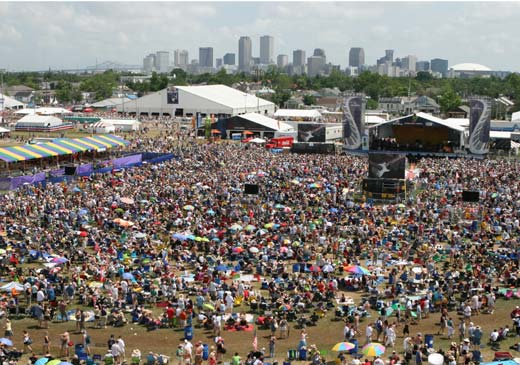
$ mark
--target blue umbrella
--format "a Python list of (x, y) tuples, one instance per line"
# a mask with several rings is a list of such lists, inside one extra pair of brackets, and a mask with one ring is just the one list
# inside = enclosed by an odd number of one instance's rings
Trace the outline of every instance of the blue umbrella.
[(34, 364), (35, 365), (45, 365), (49, 360), (50, 359), (43, 357), (45, 358), (41, 358), (37, 360)]
[(59, 365), (74, 365), (72, 363), (65, 361), (63, 361), (58, 364)]
[(175, 233), (174, 235), (173, 233), (173, 238), (175, 238), (181, 240), (186, 240), (187, 238), (186, 236), (180, 233)]
[(78, 215), (81, 216), (88, 214), (88, 210), (84, 208), (83, 208), (79, 210)]
[(124, 274), (123, 272), (122, 278), (128, 280), (134, 280), (134, 278), (133, 274), (129, 272), (125, 272)]
[(10, 339), (6, 338), (0, 338), (0, 343), (1, 343), (7, 346), (13, 346), (13, 342)]
[(215, 269), (217, 271), (227, 271), (229, 269), (226, 265), (220, 264), (222, 265), (218, 265)]
[(191, 235), (187, 235), (186, 238), (190, 240), (195, 240), (196, 237), (194, 235), (190, 234)]

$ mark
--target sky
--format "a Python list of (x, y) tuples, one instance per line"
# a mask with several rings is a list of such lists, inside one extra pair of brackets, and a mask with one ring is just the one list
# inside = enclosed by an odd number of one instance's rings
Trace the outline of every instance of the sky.
[(275, 39), (275, 59), (278, 54), (287, 54), (292, 63), (292, 50), (303, 49), (309, 57), (315, 48), (324, 48), (328, 61), (345, 68), (348, 64), (349, 47), (364, 47), (366, 64), (375, 64), (378, 57), (383, 57), (385, 49), (395, 49), (394, 57), (416, 55), (419, 61), (442, 57), (449, 60), (449, 65), (468, 62), (482, 64), (494, 70), (520, 71), (520, 39), (518, 27), (520, 16), (520, 2), (6, 2), (0, 1), (0, 68), (10, 71), (84, 68), (106, 61), (128, 64), (142, 65), (143, 57), (158, 50), (170, 51), (172, 63), (174, 49), (188, 49), (190, 59), (198, 59), (198, 47), (213, 47), (215, 59), (229, 52), (238, 54), (238, 38), (246, 34), (252, 38), (253, 57), (259, 57), (259, 36), (272, 35)]

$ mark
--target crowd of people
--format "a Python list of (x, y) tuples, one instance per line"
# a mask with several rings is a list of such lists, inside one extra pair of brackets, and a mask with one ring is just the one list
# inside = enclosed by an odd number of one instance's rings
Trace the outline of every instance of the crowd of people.
[[(520, 183), (517, 178), (520, 164), (509, 160), (423, 159), (416, 162), (415, 190), (400, 204), (375, 204), (363, 200), (359, 190), (368, 166), (365, 156), (274, 154), (261, 147), (246, 148), (239, 143), (202, 143), (185, 131), (171, 129), (151, 138), (141, 134), (132, 139), (129, 151), (172, 152), (179, 157), (164, 163), (91, 176), (65, 185), (27, 186), (0, 196), (0, 277), (12, 284), (0, 302), (7, 338), (24, 351), (3, 342), (0, 357), (14, 361), (23, 353), (33, 354), (30, 336), (24, 334), (22, 343), (17, 345), (18, 334), (13, 337), (11, 316), (27, 311), (38, 321), (38, 327), (47, 330), (54, 322), (75, 320), (85, 354), (95, 333), (86, 333), (85, 322), (92, 321), (97, 328), (139, 325), (150, 331), (166, 331), (172, 328), (185, 329), (185, 338), (175, 353), (142, 355), (136, 350), (131, 361), (165, 364), (170, 356), (178, 359), (179, 365), (207, 362), (211, 365), (224, 361), (261, 365), (265, 358), (287, 357), (276, 352), (277, 341), (285, 341), (292, 331), (299, 333), (295, 358), (303, 357), (317, 365), (324, 361), (321, 349), (311, 343), (306, 330), (310, 326), (327, 326), (327, 313), (345, 322), (343, 334), (330, 339), (365, 344), (378, 341), (387, 346), (387, 361), (421, 364), (432, 348), (421, 333), (411, 332), (412, 325), (434, 315), (440, 317), (439, 336), (444, 335), (453, 341), (451, 348), (436, 348), (450, 365), (479, 361), (479, 347), (486, 337), (474, 316), (487, 311), (492, 317), (500, 297), (515, 297), (518, 280), (520, 213)], [(226, 354), (225, 331), (250, 331), (271, 330), (268, 349), (258, 348), (242, 353)], [(520, 333), (520, 309), (511, 313), (512, 322), (499, 323), (488, 339), (495, 346), (510, 334)], [(81, 362), (82, 352), (69, 350), (70, 334), (60, 336), (60, 356)], [(110, 344), (107, 359), (117, 365), (125, 361), (123, 340)], [(191, 340), (200, 328), (211, 331), (215, 341), (208, 347)], [(462, 190), (480, 191), (480, 204), (476, 207), (462, 201)], [(244, 195), (244, 184), (259, 185), (258, 195)], [(341, 355), (339, 361), (360, 364), (363, 359)], [(397, 337), (403, 336), (403, 353), (397, 351)], [(51, 356), (49, 342), (41, 355)]]

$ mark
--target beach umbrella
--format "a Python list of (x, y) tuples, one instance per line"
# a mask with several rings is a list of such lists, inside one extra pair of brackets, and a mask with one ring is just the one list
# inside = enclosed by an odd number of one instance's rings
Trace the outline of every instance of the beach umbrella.
[(210, 242), (210, 239), (206, 237), (202, 237), (201, 242)]
[(250, 252), (254, 254), (259, 252), (259, 249), (256, 247), (250, 247), (249, 249), (249, 253)]
[(292, 212), (292, 208), (288, 207), (284, 207), (283, 210), (284, 213), (290, 213)]
[(228, 266), (223, 264), (218, 265), (215, 269), (217, 271), (225, 271), (229, 270)]
[(68, 259), (64, 257), (56, 257), (52, 259), (51, 262), (57, 264), (62, 264), (68, 262)]
[(192, 211), (196, 208), (192, 205), (188, 205), (190, 204), (186, 205), (182, 208), (185, 210), (188, 211)]
[(33, 364), (36, 365), (44, 365), (48, 363), (49, 361), (49, 359), (45, 357), (39, 359)]
[(330, 264), (327, 264), (322, 268), (323, 272), (328, 273), (330, 273), (334, 271), (334, 267)]
[(340, 342), (338, 343), (332, 347), (332, 351), (341, 352), (345, 351), (349, 351), (355, 348), (356, 347), (355, 344), (348, 342)]
[(213, 305), (209, 303), (206, 303), (201, 306), (205, 309), (212, 310), (210, 311), (215, 311), (215, 307)]
[(88, 210), (84, 208), (83, 208), (79, 210), (78, 213), (79, 216), (83, 216), (88, 214)]
[(7, 338), (0, 338), (0, 343), (6, 346), (13, 346), (13, 344), (12, 340), (11, 340)]
[(128, 280), (133, 280), (135, 279), (133, 274), (129, 272), (125, 272), (124, 274), (123, 272), (122, 278)]
[(139, 232), (135, 234), (134, 237), (140, 239), (147, 237), (146, 233), (140, 232)]
[(315, 265), (312, 265), (309, 269), (309, 271), (314, 272), (321, 272), (322, 270), (319, 266)]
[(292, 309), (292, 307), (288, 304), (284, 304), (280, 305), (278, 309), (284, 311), (288, 311)]
[(245, 229), (247, 231), (253, 231), (257, 228), (253, 225), (250, 224), (246, 226)]
[(366, 344), (361, 350), (361, 353), (366, 356), (374, 356), (372, 357), (380, 356), (384, 353), (386, 349), (385, 348), (382, 344), (375, 342), (374, 342)]
[(62, 361), (57, 365), (74, 365), (71, 363), (66, 361)]
[(46, 363), (46, 365), (59, 365), (62, 360), (58, 359), (53, 359), (55, 360), (52, 360)]
[(206, 211), (206, 213), (211, 215), (215, 215), (215, 211), (211, 209), (210, 209)]
[(281, 204), (276, 204), (275, 207), (277, 209), (283, 209), (285, 206)]
[(84, 231), (79, 231), (79, 234), (77, 234), (81, 237), (86, 237), (88, 236), (88, 232)]
[(273, 227), (274, 225), (274, 223), (268, 223), (264, 225), (264, 228), (268, 229)]
[(174, 233), (172, 237), (176, 239), (182, 240), (186, 240), (187, 238), (186, 236), (180, 233)]
[(134, 199), (133, 199), (129, 197), (124, 197), (119, 200), (122, 202), (122, 203), (131, 205), (134, 204)]
[(242, 230), (243, 228), (242, 226), (236, 223), (235, 223), (229, 227), (232, 230), (239, 231), (237, 230)]
[(370, 275), (370, 274), (369, 270), (361, 266), (357, 265), (349, 265), (344, 267), (344, 271), (347, 272), (355, 274), (364, 275)]

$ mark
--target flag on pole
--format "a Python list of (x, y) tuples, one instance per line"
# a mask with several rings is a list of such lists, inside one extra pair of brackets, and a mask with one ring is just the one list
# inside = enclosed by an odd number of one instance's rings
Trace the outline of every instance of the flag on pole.
[(255, 352), (256, 350), (257, 352), (258, 343), (257, 336), (256, 327), (255, 327), (253, 335), (253, 339), (252, 344)]

